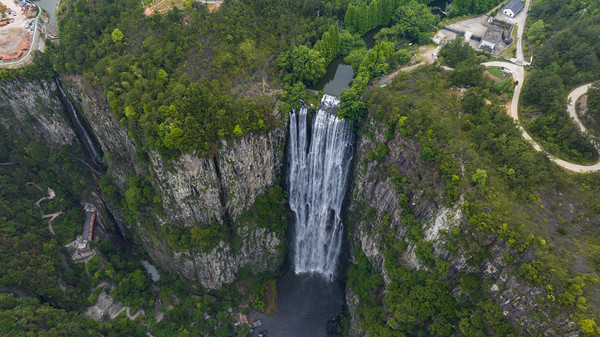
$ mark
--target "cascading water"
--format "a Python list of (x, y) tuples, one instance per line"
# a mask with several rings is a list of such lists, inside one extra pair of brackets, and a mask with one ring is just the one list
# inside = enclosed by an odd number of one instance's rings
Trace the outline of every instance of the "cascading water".
[(92, 158), (97, 167), (103, 167), (102, 160), (103, 155), (101, 150), (97, 146), (94, 142), (86, 129), (83, 124), (73, 104), (65, 93), (59, 80), (56, 77), (55, 81), (59, 90), (61, 97), (63, 103), (69, 114), (69, 118), (71, 119), (76, 132), (80, 135), (80, 139), (84, 147), (88, 152)]
[(290, 120), (289, 173), (288, 179), (290, 207), (295, 214), (295, 236), (293, 246), (293, 265), (295, 273), (317, 273), (333, 278), (336, 272), (341, 248), (343, 227), (341, 222), (340, 213), (345, 193), (349, 166), (353, 152), (352, 147), (354, 137), (352, 124), (335, 116), (339, 102), (338, 98), (326, 94), (321, 101), (321, 106), (314, 117), (310, 139), (308, 134), (307, 109), (304, 104), (298, 113), (292, 111)]

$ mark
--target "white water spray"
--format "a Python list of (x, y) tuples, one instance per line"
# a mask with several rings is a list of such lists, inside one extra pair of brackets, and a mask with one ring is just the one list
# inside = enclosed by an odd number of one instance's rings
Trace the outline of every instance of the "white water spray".
[(292, 111), (290, 121), (289, 172), (288, 178), (290, 207), (295, 214), (295, 235), (293, 247), (294, 269), (295, 273), (318, 273), (331, 278), (335, 276), (341, 248), (343, 227), (341, 222), (340, 213), (345, 193), (349, 167), (353, 153), (352, 147), (354, 137), (352, 124), (335, 116), (339, 101), (335, 96), (324, 95), (321, 105), (313, 120), (311, 137), (309, 141), (307, 114), (307, 109), (304, 104), (298, 113)]

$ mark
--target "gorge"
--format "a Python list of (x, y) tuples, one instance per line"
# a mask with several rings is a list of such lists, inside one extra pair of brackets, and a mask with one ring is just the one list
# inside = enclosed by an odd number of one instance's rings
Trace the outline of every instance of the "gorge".
[(352, 123), (336, 118), (339, 98), (325, 94), (322, 99), (320, 106), (311, 119), (307, 105), (303, 103), (299, 111), (292, 111), (290, 115), (288, 149), (288, 201), (294, 215), (290, 249), (291, 270), (277, 280), (277, 309), (273, 316), (255, 315), (264, 323), (253, 336), (258, 336), (258, 332), (263, 330), (275, 336), (326, 336), (326, 325), (341, 315), (343, 302), (342, 280), (336, 279), (339, 259), (343, 244), (342, 206), (346, 193), (346, 188), (353, 152), (354, 132)]
[[(443, 181), (420, 155), (421, 145), (396, 133), (393, 140), (386, 141), (389, 122), (374, 119), (370, 126), (360, 125), (355, 147), (352, 126), (333, 117), (337, 100), (325, 95), (320, 109), (309, 112), (306, 106), (287, 117), (283, 112), (281, 126), (262, 134), (249, 134), (222, 144), (221, 152), (215, 157), (221, 176), (216, 175), (215, 161), (187, 154), (170, 162), (151, 152), (149, 164), (141, 165), (131, 140), (122, 126), (114, 120), (106, 102), (76, 77), (66, 77), (62, 79), (65, 93), (89, 124), (105, 155), (102, 161), (108, 167), (107, 174), (124, 195), (129, 188), (126, 177), (132, 174), (144, 175), (163, 202), (165, 209), (158, 212), (149, 207), (137, 210), (144, 222), (128, 222), (135, 241), (142, 246), (163, 275), (177, 274), (188, 284), (206, 289), (225, 289), (239, 277), (241, 268), (262, 272), (280, 270), (284, 274), (276, 278), (277, 308), (271, 316), (252, 310), (250, 316), (252, 320), (262, 320), (262, 325), (254, 330), (253, 337), (266, 330), (273, 336), (324, 336), (330, 323), (339, 316), (347, 302), (351, 331), (358, 332), (364, 306), (370, 304), (362, 292), (372, 286), (383, 298), (395, 283), (396, 272), (388, 264), (399, 259), (416, 270), (423, 267), (423, 245), (430, 245), (435, 253), (448, 258), (450, 275), (476, 272), (479, 267), (486, 282), (499, 282), (504, 277), (502, 255), (508, 248), (493, 240), (483, 239), (493, 257), (483, 259), (475, 268), (468, 263), (460, 252), (455, 256), (447, 255), (445, 242), (450, 242), (437, 231), (464, 227), (464, 217), (456, 210), (443, 207), (438, 195), (426, 191), (438, 191)], [(10, 83), (4, 88), (47, 98), (40, 101), (2, 95), (3, 108), (10, 113), (0, 116), (3, 125), (25, 133), (42, 135), (42, 139), (54, 144), (74, 141), (75, 135), (65, 119), (57, 85), (51, 81)], [(172, 246), (167, 228), (174, 228), (178, 222), (187, 228), (203, 225), (207, 219), (221, 219), (225, 208), (231, 211), (232, 240), (225, 237), (207, 250)], [(261, 224), (247, 214), (254, 204), (278, 185), (288, 185), (287, 197), (293, 216), (287, 223), (290, 232), (288, 244), (282, 232)], [(500, 291), (502, 297), (514, 299), (503, 307), (507, 312), (532, 305), (525, 300), (535, 289), (520, 285), (511, 277), (508, 281), (513, 287)], [(367, 285), (357, 283), (357, 265), (368, 272)], [(31, 130), (6, 119), (15, 113), (14, 120), (33, 120)], [(123, 219), (123, 205), (110, 204), (116, 218)], [(294, 229), (298, 219), (318, 230), (302, 232), (303, 228)], [(350, 272), (343, 271), (336, 278), (339, 255), (344, 265), (350, 264)], [(352, 195), (345, 215), (341, 205), (344, 194)], [(409, 95), (412, 89), (407, 83), (405, 87), (390, 87)], [(416, 228), (424, 228), (421, 242), (415, 239)], [(452, 94), (445, 94), (438, 102), (452, 101)], [(379, 155), (381, 144), (386, 144), (387, 155)], [(11, 105), (15, 98), (25, 102), (25, 106)], [(442, 83), (434, 73), (428, 83)], [(449, 112), (442, 121), (450, 120), (455, 112)], [(535, 329), (550, 329), (541, 322)], [(340, 219), (348, 219), (342, 232)], [(311, 209), (316, 211), (311, 220), (308, 213)], [(399, 254), (397, 259), (389, 259), (390, 254)], [(392, 111), (384, 100), (385, 111)], [(287, 208), (280, 203), (273, 208)], [(370, 268), (364, 267), (364, 256)], [(287, 169), (285, 146), (287, 138)], [(251, 182), (242, 185), (235, 181)]]
[[(60, 44), (50, 44), (30, 68), (0, 73), (0, 288), (36, 295), (27, 300), (0, 293), (0, 336), (38, 335), (51, 329), (58, 335), (318, 337), (415, 336), (599, 336), (600, 246), (600, 175), (567, 172), (521, 137), (520, 127), (505, 111), (542, 133), (540, 119), (549, 111), (560, 117), (571, 87), (597, 80), (599, 66), (583, 72), (580, 63), (597, 64), (584, 45), (575, 48), (566, 42), (580, 40), (596, 46), (597, 11), (581, 16), (582, 2), (537, 1), (530, 14), (536, 20), (519, 24), (519, 37), (536, 60), (520, 74), (457, 40), (437, 49), (439, 58), (429, 60), (431, 32), (438, 22), (424, 1), (373, 0), (366, 3), (244, 0), (219, 4), (184, 1), (185, 6), (151, 13), (134, 0), (62, 3), (57, 15), (61, 26)], [(65, 244), (81, 233), (82, 201), (93, 203), (99, 212), (92, 247), (96, 255), (83, 264), (72, 261)], [(490, 10), (501, 1), (448, 1), (448, 20), (472, 14), (466, 3), (480, 4), (479, 11)], [(111, 314), (107, 302), (140, 316)], [(36, 205), (50, 187), (58, 197)], [(42, 214), (61, 213), (51, 224)], [(586, 104), (584, 98), (571, 104), (575, 111)], [(567, 129), (559, 135), (580, 139)], [(57, 308), (34, 301), (42, 297)], [(556, 18), (565, 24), (555, 31)], [(99, 312), (89, 320), (84, 312)]]

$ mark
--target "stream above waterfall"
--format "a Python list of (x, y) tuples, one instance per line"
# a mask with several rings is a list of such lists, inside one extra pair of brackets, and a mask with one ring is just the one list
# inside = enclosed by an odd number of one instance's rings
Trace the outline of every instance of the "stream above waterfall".
[(344, 62), (342, 58), (338, 57), (333, 60), (326, 68), (326, 74), (317, 82), (319, 83), (309, 88), (314, 90), (321, 91), (321, 90), (326, 94), (339, 96), (342, 90), (349, 88), (354, 76), (352, 67)]

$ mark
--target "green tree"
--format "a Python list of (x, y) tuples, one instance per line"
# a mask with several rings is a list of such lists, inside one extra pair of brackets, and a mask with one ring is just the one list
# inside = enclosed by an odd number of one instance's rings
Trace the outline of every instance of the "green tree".
[(113, 43), (118, 44), (119, 44), (123, 41), (124, 37), (124, 34), (117, 28), (115, 28), (111, 34), (111, 36)]
[(394, 21), (398, 23), (392, 27), (392, 30), (396, 36), (401, 36), (410, 40), (417, 41), (421, 43), (427, 42), (430, 33), (439, 19), (437, 16), (432, 14), (430, 9), (425, 5), (413, 0), (397, 8), (394, 17)]
[(597, 120), (600, 120), (600, 84), (593, 84), (588, 91), (588, 98), (587, 103), (589, 111), (593, 117), (594, 116)]
[(243, 66), (244, 64), (244, 69), (246, 69), (247, 65), (253, 62), (253, 61), (255, 57), (255, 45), (254, 41), (250, 39), (246, 39), (240, 44), (239, 49), (241, 53), (242, 60)]
[(311, 49), (304, 45), (301, 45), (281, 55), (278, 59), (278, 63), (280, 67), (288, 71), (288, 73), (284, 79), (286, 83), (291, 84), (300, 81), (307, 85), (311, 85), (317, 82), (325, 73), (325, 68), (326, 64), (325, 60), (318, 51)]
[(596, 323), (593, 319), (581, 319), (578, 323), (581, 328), (586, 334), (595, 335), (596, 333), (595, 329), (596, 329), (597, 324)]
[(239, 137), (243, 135), (243, 132), (239, 124), (237, 124), (234, 129), (233, 134), (237, 137)]
[(536, 21), (536, 22), (532, 24), (527, 33), (528, 38), (536, 38), (540, 37), (544, 35), (546, 30), (544, 22), (541, 19)]
[(487, 173), (486, 170), (480, 169), (476, 169), (476, 171), (472, 176), (472, 182), (476, 184), (478, 186), (485, 186), (487, 177)]

